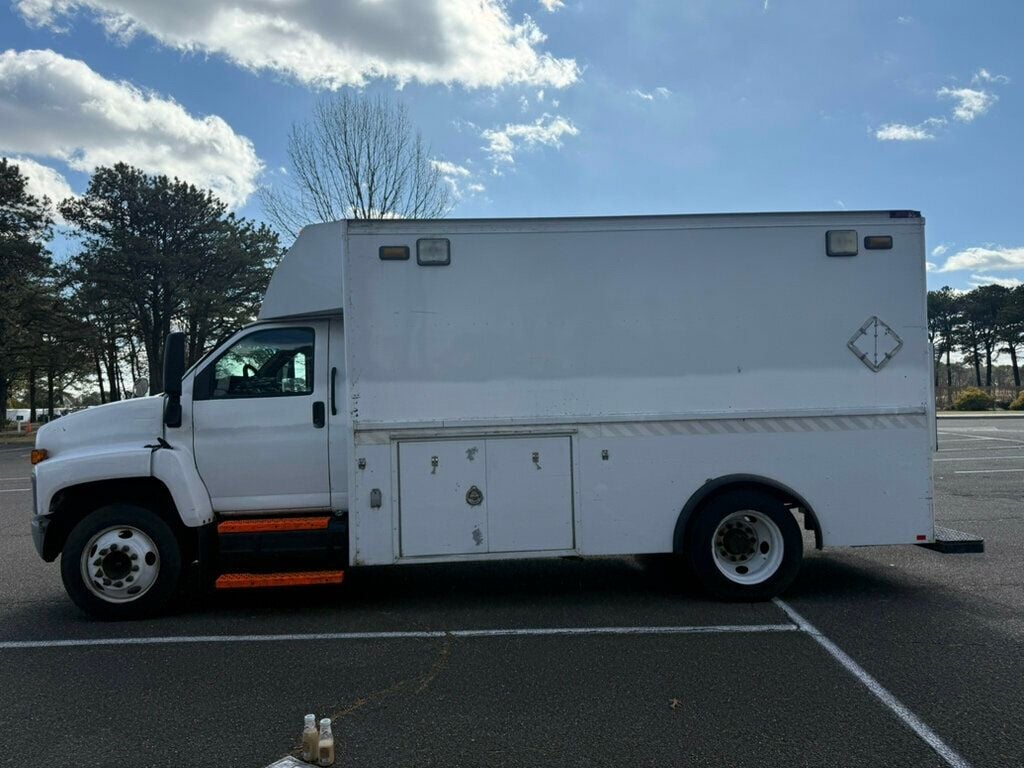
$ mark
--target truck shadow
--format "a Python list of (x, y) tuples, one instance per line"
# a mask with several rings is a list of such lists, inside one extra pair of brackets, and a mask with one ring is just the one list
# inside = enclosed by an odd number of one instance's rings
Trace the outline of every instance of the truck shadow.
[[(649, 605), (719, 604), (707, 597), (680, 561), (670, 556), (645, 556), (641, 557), (501, 561), (482, 563), (451, 563), (358, 568), (347, 571), (345, 585), (332, 588), (224, 592), (205, 596), (200, 610), (287, 613), (344, 609), (400, 611), (427, 608), (441, 610), (533, 605), (539, 608), (563, 606), (640, 610)], [(900, 580), (873, 567), (863, 567), (815, 553), (808, 557), (800, 574), (787, 593), (787, 597), (836, 599), (882, 593), (891, 599), (915, 594), (921, 589), (907, 579)]]

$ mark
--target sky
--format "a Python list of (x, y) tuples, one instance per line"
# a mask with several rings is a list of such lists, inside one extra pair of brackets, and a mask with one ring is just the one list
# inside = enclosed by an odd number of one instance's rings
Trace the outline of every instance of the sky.
[(430, 146), (457, 202), (451, 215), (462, 217), (602, 215), (797, 210), (916, 209), (927, 218), (929, 286), (1019, 285), (1024, 279), (1024, 220), (1022, 214), (1024, 87), (1024, 3), (1019, 0), (828, 0), (681, 0), (631, 3), (584, 0), (9, 0), (0, 10), (0, 155), (17, 159), (35, 191), (55, 199), (84, 192), (92, 168), (121, 161), (211, 188), (243, 217), (263, 218), (257, 190), (286, 182), (286, 143), (291, 124), (307, 120), (317, 99), (346, 89), (401, 100)]

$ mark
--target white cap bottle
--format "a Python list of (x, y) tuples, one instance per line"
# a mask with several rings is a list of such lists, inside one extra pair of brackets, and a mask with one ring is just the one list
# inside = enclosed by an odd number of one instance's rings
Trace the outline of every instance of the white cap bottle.
[(328, 717), (320, 720), (319, 728), (318, 751), (318, 757), (317, 764), (320, 766), (329, 766), (333, 765), (335, 758), (335, 745), (333, 735), (331, 728), (331, 721)]
[(301, 747), (301, 757), (303, 761), (312, 763), (317, 759), (319, 736), (316, 723), (316, 718), (315, 714), (305, 714), (304, 727), (302, 732)]

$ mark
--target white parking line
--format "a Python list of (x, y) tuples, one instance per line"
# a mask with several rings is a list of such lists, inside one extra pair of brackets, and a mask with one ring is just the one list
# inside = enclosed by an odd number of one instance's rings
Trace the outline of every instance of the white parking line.
[(0, 482), (9, 481), (20, 481), (28, 480), (31, 478), (28, 476), (24, 476), (22, 477), (8, 477), (0, 478)]
[(52, 640), (0, 641), (0, 650), (77, 647), (212, 643), (328, 641), (429, 639), (450, 637), (461, 638), (561, 636), (718, 634), (790, 632), (798, 630), (795, 624), (681, 626), (593, 627), (486, 629), (356, 632), (178, 636), (101, 638)]
[(973, 461), (1019, 461), (1024, 460), (1024, 454), (1017, 456), (994, 456), (972, 457), (957, 457), (939, 458), (933, 459), (933, 462), (950, 462)]
[[(940, 436), (939, 443), (942, 444), (953, 442), (982, 441), (994, 441), (1009, 442), (1018, 445), (1024, 445), (1024, 441), (1016, 439), (988, 436), (963, 436), (951, 439), (942, 439)], [(959, 434), (957, 433), (938, 433), (941, 434)]]
[(805, 633), (809, 635), (859, 681), (892, 712), (934, 750), (947, 764), (956, 768), (970, 768), (970, 764), (944, 741), (891, 693), (847, 654), (811, 624), (800, 614), (778, 597), (772, 600)]
[[(994, 451), (1005, 451), (1024, 448), (1024, 445), (1020, 446), (1016, 446), (996, 445), (997, 446), (975, 447), (975, 446), (960, 448), (939, 448), (939, 452), (969, 452)], [(945, 443), (940, 441), (940, 445)]]
[(27, 492), (31, 491), (31, 488), (18, 488), (16, 489), (0, 489), (0, 493), (19, 492)]
[(968, 470), (954, 470), (954, 474), (979, 474), (1002, 473), (1024, 472), (1024, 468), (1014, 468), (1012, 469), (990, 469)]

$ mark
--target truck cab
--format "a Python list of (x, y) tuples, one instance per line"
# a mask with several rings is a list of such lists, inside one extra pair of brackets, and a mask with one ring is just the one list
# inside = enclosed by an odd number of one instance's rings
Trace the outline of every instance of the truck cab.
[[(34, 515), (31, 527), (36, 548), (47, 562), (61, 557), (62, 576), (69, 595), (85, 612), (105, 618), (132, 618), (158, 611), (186, 576), (225, 588), (259, 585), (261, 576), (270, 584), (340, 583), (347, 560), (348, 409), (338, 407), (345, 383), (343, 319), (335, 294), (324, 298), (323, 281), (339, 277), (340, 263), (321, 258), (322, 241), (338, 234), (336, 224), (314, 230), (285, 257), (269, 287), (259, 320), (231, 335), (190, 368), (184, 371), (184, 337), (178, 333), (168, 337), (164, 364), (165, 393), (106, 404), (74, 413), (39, 429), (33, 458)], [(291, 276), (288, 260), (301, 262), (317, 283), (304, 287)], [(306, 315), (290, 311), (297, 292)], [(288, 319), (277, 319), (274, 308), (287, 304)], [(317, 280), (317, 261), (324, 269)]]

